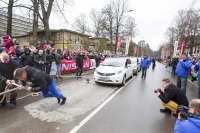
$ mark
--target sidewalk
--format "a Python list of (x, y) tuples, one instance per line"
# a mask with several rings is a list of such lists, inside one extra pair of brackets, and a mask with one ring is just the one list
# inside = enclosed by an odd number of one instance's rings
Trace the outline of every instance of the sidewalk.
[[(188, 80), (187, 80), (189, 84), (190, 84), (198, 90), (198, 81), (196, 81), (192, 82), (188, 77)], [(166, 68), (169, 73), (171, 73), (172, 67), (167, 66), (169, 67)], [(160, 64), (163, 64), (165, 66), (167, 65), (163, 63)]]

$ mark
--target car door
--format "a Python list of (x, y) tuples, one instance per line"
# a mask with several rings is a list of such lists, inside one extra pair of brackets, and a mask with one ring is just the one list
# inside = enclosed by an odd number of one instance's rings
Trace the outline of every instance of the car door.
[(129, 78), (132, 74), (132, 73), (133, 69), (132, 71), (133, 67), (131, 65), (131, 60), (130, 59), (126, 59), (127, 65), (127, 78)]

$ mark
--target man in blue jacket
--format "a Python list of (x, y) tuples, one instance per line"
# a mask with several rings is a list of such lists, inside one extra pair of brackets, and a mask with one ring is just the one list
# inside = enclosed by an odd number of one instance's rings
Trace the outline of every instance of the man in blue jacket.
[(200, 71), (199, 73), (200, 69), (200, 62), (197, 62), (194, 68), (194, 69), (197, 73), (198, 81), (198, 97), (200, 100)]
[(146, 72), (149, 66), (149, 61), (147, 55), (145, 55), (143, 59), (141, 61), (142, 74), (141, 78), (147, 79), (146, 78)]
[(174, 129), (174, 133), (200, 133), (200, 99), (193, 99), (190, 103), (190, 107), (189, 111), (192, 115), (192, 117), (190, 117), (186, 120), (182, 120), (182, 118), (180, 114), (180, 112), (178, 118), (176, 121)]
[(178, 87), (186, 94), (187, 79), (189, 74), (189, 71), (192, 65), (192, 63), (190, 59), (190, 57), (189, 59), (185, 53), (183, 54), (182, 55), (182, 56), (179, 60), (178, 64), (177, 65), (176, 71), (177, 79), (177, 87)]

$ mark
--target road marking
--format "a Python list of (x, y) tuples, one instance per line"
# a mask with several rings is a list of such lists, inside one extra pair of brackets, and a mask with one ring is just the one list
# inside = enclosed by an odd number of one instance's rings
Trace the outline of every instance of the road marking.
[(87, 124), (87, 120), (88, 121), (97, 113), (111, 100), (122, 90), (126, 87), (129, 83), (130, 82), (135, 78), (135, 76), (131, 79), (122, 87), (113, 94), (104, 102), (98, 107), (90, 114), (83, 120), (75, 127), (68, 133), (76, 133), (86, 122)]

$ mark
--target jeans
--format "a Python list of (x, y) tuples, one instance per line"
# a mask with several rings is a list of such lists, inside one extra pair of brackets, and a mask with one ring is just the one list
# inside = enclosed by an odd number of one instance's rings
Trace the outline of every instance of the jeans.
[(61, 76), (60, 71), (60, 64), (56, 64), (57, 68), (56, 74), (57, 76)]
[(141, 78), (143, 78), (143, 77), (146, 78), (146, 74), (147, 68), (142, 68), (142, 77)]
[(200, 100), (200, 78), (198, 81), (198, 97)]
[(57, 91), (56, 86), (54, 81), (52, 81), (52, 83), (48, 86), (47, 87), (45, 90), (41, 91), (42, 96), (45, 98), (50, 97), (54, 97), (58, 98), (63, 99), (64, 97), (62, 94)]
[(176, 73), (175, 74), (176, 66), (172, 66), (172, 74), (175, 75)]
[(178, 76), (177, 77), (177, 87), (181, 89), (184, 93), (185, 95), (186, 93), (187, 79), (188, 78), (182, 78)]

